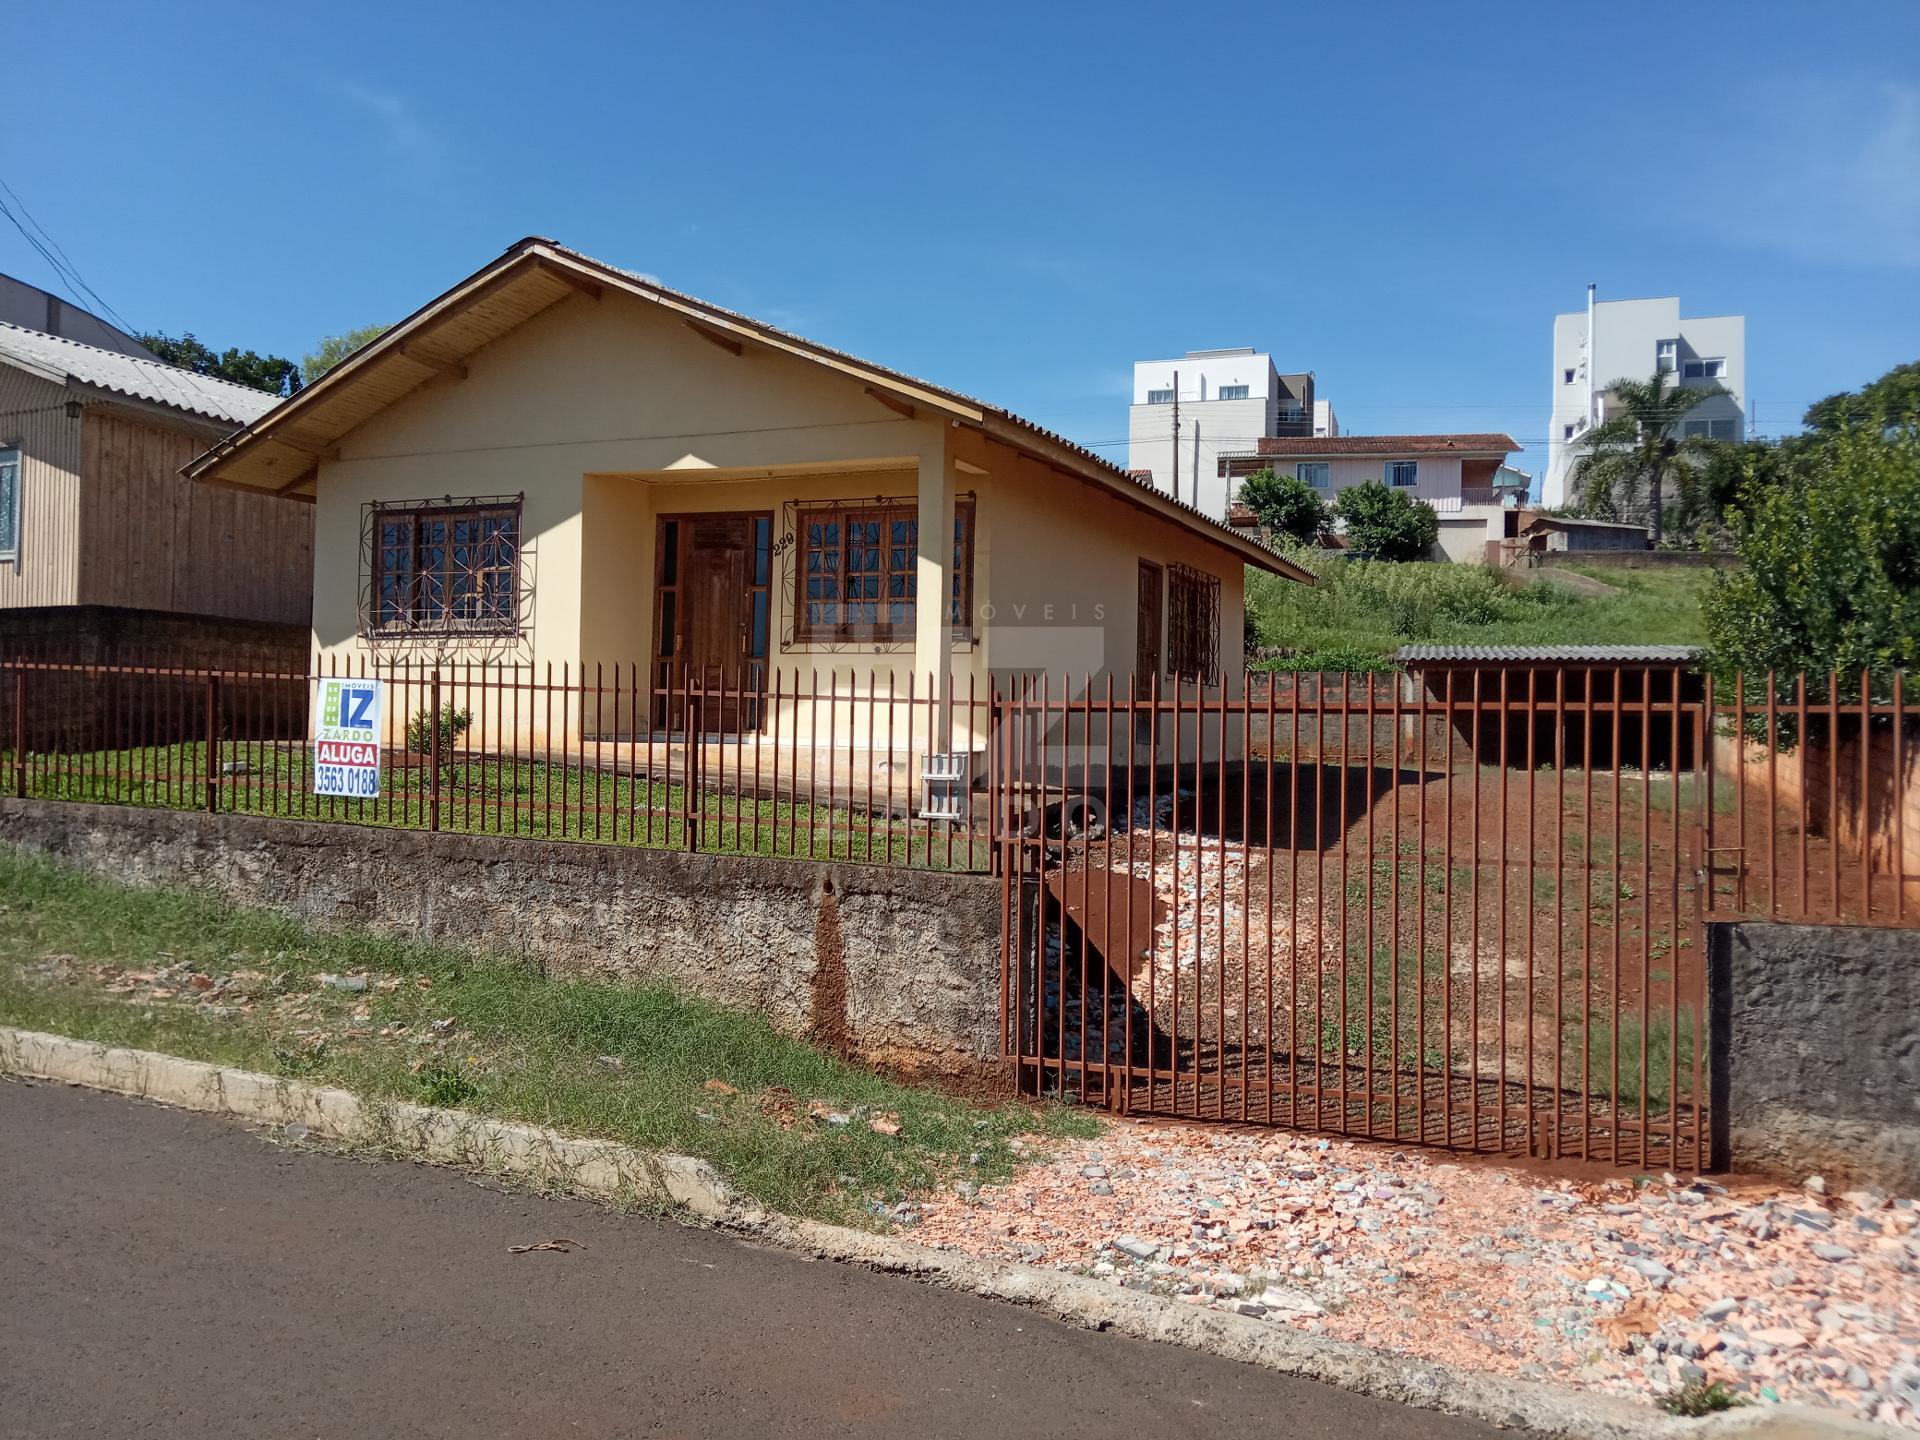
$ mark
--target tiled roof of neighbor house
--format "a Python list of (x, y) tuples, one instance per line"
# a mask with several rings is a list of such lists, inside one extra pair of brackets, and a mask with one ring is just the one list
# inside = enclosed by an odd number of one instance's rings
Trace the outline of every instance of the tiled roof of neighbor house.
[(1677, 645), (1545, 645), (1541, 646), (1416, 644), (1400, 647), (1394, 658), (1401, 663), (1441, 662), (1477, 662), (1494, 663), (1517, 662), (1675, 663), (1691, 661), (1702, 653), (1696, 647)]
[[(600, 291), (609, 279), (626, 291), (678, 311), (692, 328), (730, 349), (750, 340), (844, 371), (910, 404), (930, 404), (998, 434), (1004, 444), (1018, 436), (1037, 440), (1078, 473), (1137, 507), (1162, 516), (1235, 552), (1243, 561), (1311, 585), (1312, 576), (1265, 545), (1073, 441), (990, 403), (848, 354), (668, 287), (649, 276), (608, 264), (542, 237), (528, 237), (511, 246), (501, 257), (407, 317), (309, 387), (185, 467), (192, 478), (291, 495), (311, 495), (313, 457), (373, 412), (434, 376), (459, 367), (467, 354), (576, 290)], [(376, 382), (359, 396), (353, 387), (385, 367), (399, 378)], [(436, 326), (457, 337), (441, 344)]]
[(0, 321), (0, 360), (62, 384), (75, 384), (160, 405), (237, 426), (253, 421), (274, 407), (281, 397), (175, 367)]
[(1468, 433), (1460, 434), (1386, 435), (1325, 437), (1259, 437), (1256, 454), (1309, 458), (1360, 455), (1423, 455), (1450, 454), (1503, 455), (1521, 450), (1519, 443), (1503, 433)]

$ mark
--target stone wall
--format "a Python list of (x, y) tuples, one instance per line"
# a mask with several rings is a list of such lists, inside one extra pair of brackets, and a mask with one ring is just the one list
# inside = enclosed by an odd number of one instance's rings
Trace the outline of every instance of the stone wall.
[(1741, 923), (1711, 925), (1709, 940), (1715, 1152), (1737, 1170), (1769, 1171), (1796, 1177), (1818, 1172), (1830, 1180), (1875, 1183), (1907, 1195), (1920, 1188), (1920, 930)]
[(990, 878), (794, 860), (700, 855), (600, 845), (425, 833), (334, 824), (9, 799), (0, 801), (0, 841), (58, 857), (103, 877), (140, 884), (192, 886), (324, 925), (351, 924), (533, 959), (552, 977), (663, 981), (720, 1004), (763, 1012), (785, 1033), (808, 1036), (853, 1058), (899, 1071), (998, 1077), (1001, 885)]

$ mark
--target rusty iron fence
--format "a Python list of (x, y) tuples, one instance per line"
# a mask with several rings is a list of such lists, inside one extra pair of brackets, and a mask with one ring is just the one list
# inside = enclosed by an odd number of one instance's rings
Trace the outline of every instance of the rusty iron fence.
[[(983, 805), (968, 794), (960, 820), (928, 818), (920, 771), (931, 726), (964, 737), (988, 733), (991, 701), (966, 683), (943, 696), (926, 679), (842, 678), (782, 669), (735, 678), (624, 665), (343, 664), (294, 673), (0, 660), (0, 794), (720, 853), (868, 862), (954, 871), (983, 871), (992, 858)], [(380, 795), (362, 800), (315, 795), (309, 715), (322, 678), (376, 676), (387, 683)], [(986, 792), (985, 770), (967, 777), (968, 790)]]
[[(1026, 687), (1008, 699), (999, 735), (1009, 814), (998, 830), (1005, 890), (1004, 1047), (1025, 1088), (1138, 1113), (1267, 1124), (1476, 1151), (1699, 1169), (1710, 1162), (1705, 921), (1739, 916), (1904, 925), (1920, 830), (1920, 779), (1899, 680), (1767, 682), (1761, 702), (1743, 681), (1732, 696), (1681, 666), (1542, 664), (1378, 676), (1254, 677), (1220, 691)], [(1131, 763), (1141, 745), (1161, 763)]]
[[(1022, 1088), (1139, 1113), (1268, 1124), (1469, 1150), (1699, 1169), (1711, 1160), (1705, 922), (1721, 918), (1907, 926), (1920, 912), (1920, 742), (1900, 676), (1765, 677), (1725, 685), (1678, 665), (1543, 663), (1385, 675), (1244, 676), (1205, 690), (1179, 681), (1146, 692), (1112, 678), (1003, 680), (995, 687), (777, 669), (734, 679), (633, 666), (387, 665), (280, 673), (0, 660), (0, 794), (485, 834), (995, 873), (1003, 894), (1002, 1049)], [(315, 796), (309, 720), (316, 688), (328, 674), (376, 674), (388, 682), (381, 795), (362, 801)], [(938, 795), (924, 778), (930, 751), (951, 760)]]

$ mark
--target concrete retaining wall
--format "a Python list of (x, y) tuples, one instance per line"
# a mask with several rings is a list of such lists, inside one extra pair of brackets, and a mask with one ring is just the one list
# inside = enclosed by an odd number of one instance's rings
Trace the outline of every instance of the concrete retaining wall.
[(351, 924), (534, 959), (554, 977), (661, 981), (724, 1005), (761, 1011), (786, 1033), (810, 1036), (857, 1059), (901, 1070), (997, 1076), (1001, 886), (990, 878), (778, 859), (697, 855), (596, 845), (412, 832), (335, 824), (8, 799), (0, 801), (0, 841), (50, 854), (104, 877), (145, 885), (188, 885), (327, 925)]
[(1920, 931), (1776, 924), (1717, 924), (1709, 927), (1715, 1153), (1735, 1168), (1875, 1183), (1906, 1195), (1920, 1188)]

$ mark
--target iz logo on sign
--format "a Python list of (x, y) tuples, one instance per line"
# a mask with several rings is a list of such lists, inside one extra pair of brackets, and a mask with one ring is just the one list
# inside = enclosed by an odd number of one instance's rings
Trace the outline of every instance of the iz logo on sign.
[(337, 684), (330, 687), (326, 695), (322, 723), (331, 728), (370, 729), (374, 726), (371, 712), (376, 691), (371, 687)]

